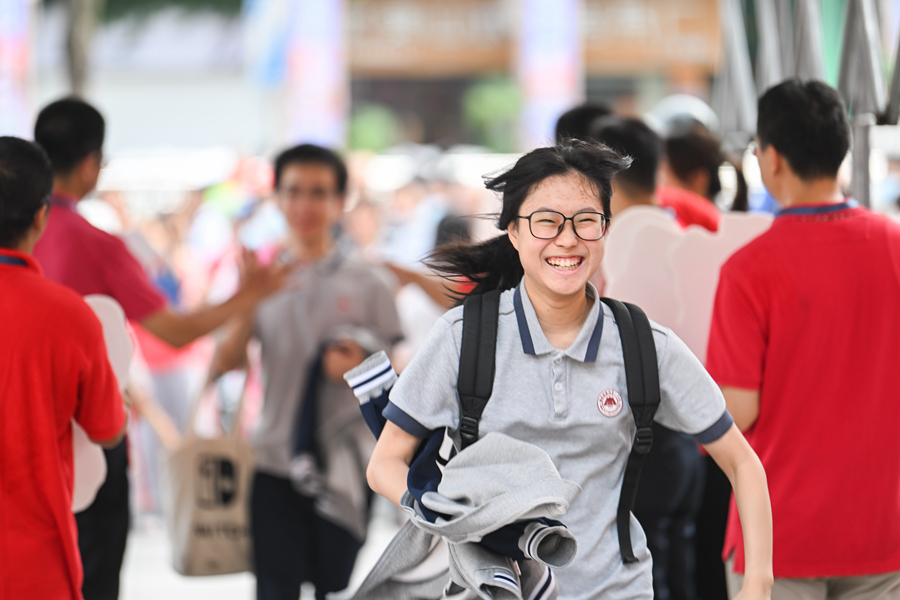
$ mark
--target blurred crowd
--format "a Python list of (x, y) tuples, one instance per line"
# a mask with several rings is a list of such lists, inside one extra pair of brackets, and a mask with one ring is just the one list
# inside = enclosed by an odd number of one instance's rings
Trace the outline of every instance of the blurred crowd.
[[(44, 579), (46, 595), (16, 595), (32, 583), (0, 584), (0, 597), (113, 599), (118, 597), (120, 568), (130, 526), (161, 527), (169, 509), (163, 462), (193, 427), (207, 436), (236, 427), (255, 445), (257, 470), (252, 483), (250, 518), (258, 599), (296, 598), (302, 583), (313, 582), (317, 599), (345, 588), (367, 529), (372, 493), (366, 481), (366, 464), (375, 444), (343, 375), (381, 350), (389, 350), (393, 369), (402, 375), (438, 319), (480, 282), (479, 273), (455, 278), (441, 259), (449, 248), (464, 248), (497, 237), (498, 198), (480, 180), (517, 162), (519, 156), (493, 155), (472, 147), (401, 146), (382, 154), (340, 154), (308, 143), (285, 149), (272, 158), (246, 157), (234, 161), (226, 178), (203, 188), (169, 192), (154, 206), (140, 193), (102, 181), (104, 120), (98, 111), (81, 100), (67, 98), (44, 107), (35, 126), (35, 140), (44, 151), (0, 148), (0, 178), (9, 155), (35, 154), (21, 172), (41, 167), (45, 151), (54, 180), (48, 207), (35, 205), (34, 223), (3, 264), (40, 265), (41, 274), (80, 293), (109, 295), (122, 306), (136, 348), (125, 393), (130, 422), (111, 408), (118, 397), (108, 381), (92, 391), (71, 414), (91, 438), (105, 447), (108, 475), (92, 506), (76, 515), (77, 535), (54, 504), (62, 537), (56, 542), (47, 534), (31, 548), (62, 556)], [(715, 115), (695, 99), (642, 116), (616, 115), (605, 105), (587, 103), (561, 115), (555, 136), (560, 147), (581, 139), (601, 143), (632, 162), (611, 181), (610, 219), (639, 205), (652, 207), (684, 229), (695, 225), (716, 233), (726, 212), (775, 212), (792, 187), (768, 149), (783, 142), (757, 138), (746, 147), (725, 148), (715, 134)], [(698, 438), (657, 424), (633, 511), (643, 527), (653, 562), (653, 596), (658, 600), (726, 599), (726, 573), (743, 573), (744, 554), (726, 571), (722, 555), (733, 482), (698, 445)], [(93, 354), (66, 376), (85, 382), (104, 370)], [(737, 337), (718, 303), (718, 346), (728, 348)], [(0, 532), (0, 582), (12, 581), (1, 564), (17, 541)], [(713, 375), (726, 388), (736, 367), (720, 360)], [(72, 477), (70, 454), (54, 476), (45, 463), (36, 477)], [(745, 288), (729, 289), (726, 307), (743, 306)], [(589, 279), (602, 296), (606, 285), (601, 270)], [(572, 221), (572, 233), (591, 243), (600, 239), (581, 237), (588, 226)], [(848, 184), (836, 167), (832, 182), (842, 193)], [(746, 428), (726, 391), (725, 400), (741, 430)], [(761, 157), (763, 181), (781, 187), (763, 189), (754, 153)], [(888, 199), (896, 174), (891, 171), (881, 194)], [(194, 404), (212, 388), (218, 401)], [(85, 324), (81, 339), (92, 339), (98, 333)], [(768, 446), (754, 447), (765, 463)], [(61, 378), (54, 365), (43, 377)], [(40, 427), (57, 427), (44, 414)], [(835, 576), (874, 574), (838, 571)], [(793, 154), (785, 164), (798, 171)], [(808, 414), (812, 425), (830, 429)]]

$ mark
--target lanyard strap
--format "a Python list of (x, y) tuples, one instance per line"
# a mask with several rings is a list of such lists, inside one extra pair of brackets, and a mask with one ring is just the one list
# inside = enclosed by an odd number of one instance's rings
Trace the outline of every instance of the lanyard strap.
[(0, 255), (0, 264), (5, 264), (24, 267), (27, 267), (27, 262), (21, 258), (8, 256), (4, 255)]

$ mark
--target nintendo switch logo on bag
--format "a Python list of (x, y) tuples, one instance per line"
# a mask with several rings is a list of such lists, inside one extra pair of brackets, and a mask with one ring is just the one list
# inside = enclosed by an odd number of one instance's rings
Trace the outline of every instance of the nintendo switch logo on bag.
[(200, 455), (198, 469), (199, 480), (196, 489), (196, 500), (198, 505), (205, 508), (226, 508), (235, 501), (238, 490), (237, 469), (234, 463), (227, 457), (211, 455)]

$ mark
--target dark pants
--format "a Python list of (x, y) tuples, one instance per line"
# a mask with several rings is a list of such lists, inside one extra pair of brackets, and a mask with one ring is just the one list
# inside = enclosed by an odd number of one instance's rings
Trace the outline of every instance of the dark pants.
[(317, 600), (324, 600), (325, 594), (346, 588), (361, 544), (350, 533), (318, 516), (314, 509), (314, 500), (296, 492), (288, 479), (257, 472), (254, 479), (251, 503), (251, 520), (258, 600), (298, 600), (302, 583), (309, 582), (314, 585)]
[(722, 558), (730, 500), (732, 489), (729, 480), (711, 457), (705, 455), (705, 483), (702, 504), (697, 516), (696, 548), (697, 552), (697, 592), (700, 600), (728, 600), (724, 562)]
[(703, 464), (697, 447), (690, 436), (669, 430), (654, 422), (652, 449), (644, 461), (634, 511), (646, 534), (648, 547), (653, 558), (653, 584), (655, 600), (696, 600), (695, 563), (695, 519), (702, 498), (703, 484)]
[(83, 595), (85, 600), (117, 600), (119, 593), (120, 575), (126, 544), (129, 526), (129, 486), (127, 466), (128, 462), (127, 440), (123, 440), (117, 447), (104, 450), (107, 466), (107, 476), (94, 501), (87, 509), (75, 515), (78, 532), (78, 541), (84, 572)]

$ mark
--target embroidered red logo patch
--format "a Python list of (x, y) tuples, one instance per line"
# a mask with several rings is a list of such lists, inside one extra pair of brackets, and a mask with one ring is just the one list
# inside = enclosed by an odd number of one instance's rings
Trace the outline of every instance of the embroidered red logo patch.
[(345, 296), (342, 296), (337, 299), (336, 306), (338, 311), (345, 314), (350, 313), (353, 307), (353, 303), (351, 299)]
[(599, 395), (597, 403), (599, 409), (602, 414), (608, 417), (615, 417), (622, 411), (623, 405), (623, 400), (620, 394), (612, 388), (604, 391)]

